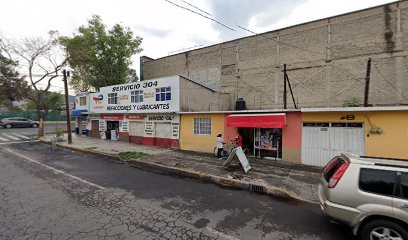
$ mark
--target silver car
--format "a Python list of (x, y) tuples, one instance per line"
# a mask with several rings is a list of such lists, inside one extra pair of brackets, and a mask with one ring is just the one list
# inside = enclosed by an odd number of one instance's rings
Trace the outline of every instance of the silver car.
[(318, 192), (321, 208), (325, 214), (334, 220), (348, 224), (352, 229), (354, 234), (364, 240), (408, 240), (408, 160), (357, 156), (343, 154), (334, 158), (324, 167), (320, 183)]

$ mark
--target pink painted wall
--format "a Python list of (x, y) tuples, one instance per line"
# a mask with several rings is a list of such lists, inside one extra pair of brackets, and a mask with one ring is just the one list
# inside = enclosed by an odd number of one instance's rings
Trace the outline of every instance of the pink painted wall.
[(235, 127), (227, 127), (227, 116), (231, 114), (225, 114), (224, 117), (224, 133), (222, 133), (223, 135), (224, 141), (230, 142), (228, 141), (233, 140), (234, 140), (237, 135), (237, 128)]
[(287, 114), (286, 112), (287, 123), (287, 127), (283, 129), (282, 130), (282, 143), (283, 147), (301, 148), (302, 132), (302, 116), (300, 112), (288, 112)]

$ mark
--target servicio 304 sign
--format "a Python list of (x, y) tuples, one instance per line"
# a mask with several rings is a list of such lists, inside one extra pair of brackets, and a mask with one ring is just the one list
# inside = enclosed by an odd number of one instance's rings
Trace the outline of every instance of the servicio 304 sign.
[(173, 76), (147, 81), (135, 82), (126, 84), (110, 86), (101, 88), (99, 93), (94, 93), (90, 94), (90, 112), (95, 113), (156, 113), (177, 112), (180, 110), (179, 103), (179, 76)]

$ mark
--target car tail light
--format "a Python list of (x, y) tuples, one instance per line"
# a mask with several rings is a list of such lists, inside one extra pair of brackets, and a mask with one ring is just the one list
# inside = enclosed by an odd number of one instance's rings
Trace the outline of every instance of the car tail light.
[(344, 174), (348, 167), (349, 167), (350, 163), (344, 163), (339, 167), (330, 179), (328, 185), (329, 188), (335, 188), (338, 183)]
[(2, 122), (4, 124), (8, 121), (5, 119), (3, 119)]

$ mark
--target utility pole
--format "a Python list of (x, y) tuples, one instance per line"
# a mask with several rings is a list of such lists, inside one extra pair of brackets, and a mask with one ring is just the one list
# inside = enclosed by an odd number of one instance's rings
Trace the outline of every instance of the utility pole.
[(371, 68), (371, 58), (368, 58), (367, 67), (365, 82), (365, 86), (364, 99), (364, 107), (368, 107), (369, 105), (368, 101), (369, 95), (370, 76)]
[(287, 109), (287, 90), (286, 81), (287, 73), (286, 64), (284, 64), (284, 86), (283, 101), (284, 109)]
[(68, 144), (72, 144), (72, 137), (71, 126), (70, 111), (69, 100), (68, 96), (69, 96), (68, 90), (67, 75), (69, 76), (69, 72), (64, 69), (63, 71), (62, 69), (64, 85), (65, 95), (66, 114), (67, 118), (67, 122), (68, 140)]

